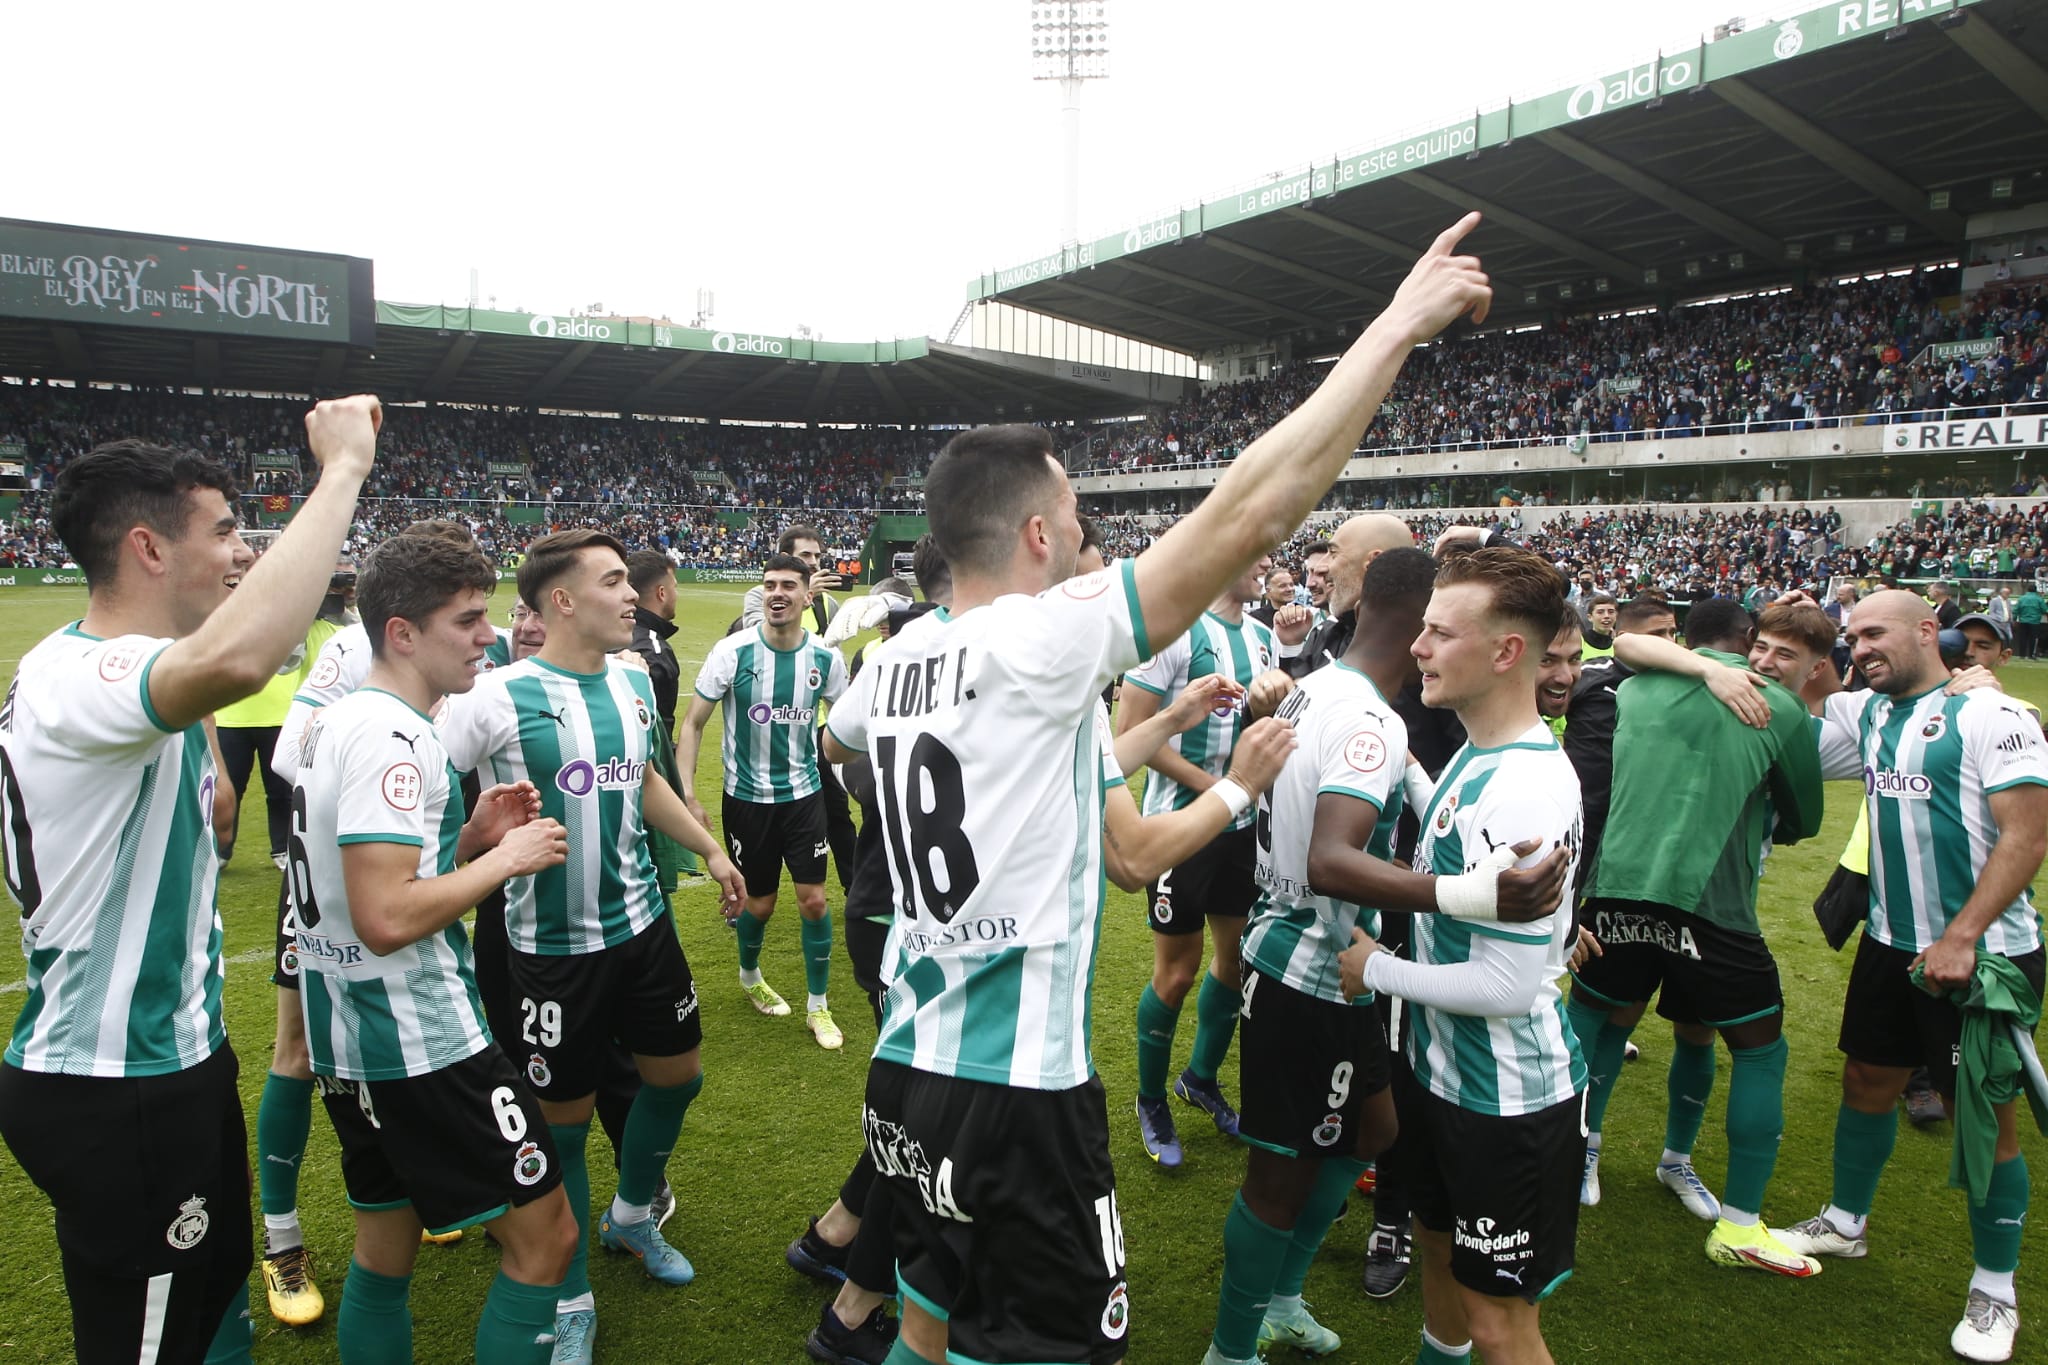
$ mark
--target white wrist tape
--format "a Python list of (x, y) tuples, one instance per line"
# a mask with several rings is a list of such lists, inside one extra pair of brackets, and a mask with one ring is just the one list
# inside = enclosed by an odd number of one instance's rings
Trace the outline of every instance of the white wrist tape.
[(1492, 851), (1469, 872), (1450, 876), (1439, 876), (1434, 884), (1438, 911), (1455, 918), (1490, 921), (1497, 921), (1498, 876), (1501, 872), (1513, 866), (1517, 859), (1511, 847), (1502, 847)]
[(1222, 800), (1229, 811), (1230, 817), (1234, 820), (1250, 807), (1253, 799), (1244, 788), (1233, 780), (1226, 777), (1213, 784), (1208, 790), (1209, 794), (1215, 794)]

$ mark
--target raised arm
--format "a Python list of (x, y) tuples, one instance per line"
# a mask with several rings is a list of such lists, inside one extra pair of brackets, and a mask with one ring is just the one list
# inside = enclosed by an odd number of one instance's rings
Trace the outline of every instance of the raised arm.
[(1727, 666), (1660, 637), (1637, 633), (1615, 637), (1615, 656), (1631, 668), (1640, 671), (1660, 671), (1697, 679), (1745, 723), (1759, 729), (1769, 727), (1770, 707), (1760, 692), (1768, 680), (1750, 670)]
[(1199, 506), (1136, 559), (1136, 582), (1146, 633), (1153, 640), (1170, 640), (1186, 630), (1217, 595), (1259, 557), (1294, 531), (1322, 498), (1350, 458), (1409, 352), (1463, 314), (1483, 322), (1491, 302), (1490, 286), (1477, 258), (1453, 253), (1480, 218), (1473, 212), (1443, 232), (1420, 258), (1386, 310), (1370, 324), (1308, 399), (1253, 443), (1233, 462)]
[(163, 650), (150, 669), (147, 682), (149, 705), (165, 730), (180, 731), (212, 712), (261, 690), (302, 641), (326, 593), (338, 553), (351, 526), (360, 488), (372, 465), (382, 409), (375, 397), (358, 396), (318, 403), (306, 417), (309, 444), (322, 472), (318, 483), (273, 547), (250, 569), (238, 587), (198, 630)]

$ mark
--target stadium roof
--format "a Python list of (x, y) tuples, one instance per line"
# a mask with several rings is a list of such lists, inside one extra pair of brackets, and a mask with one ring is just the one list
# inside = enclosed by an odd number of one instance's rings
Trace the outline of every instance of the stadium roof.
[(923, 339), (848, 343), (682, 327), (657, 319), (551, 315), (375, 301), (370, 261), (348, 257), (0, 219), (0, 375), (313, 395), (372, 391), (393, 402), (416, 400), (768, 421), (921, 425), (1116, 416), (1181, 401), (1191, 380), (949, 345)]
[(1495, 280), (1494, 322), (1512, 325), (1585, 311), (1666, 303), (1960, 252), (1968, 216), (2048, 199), (2048, 13), (2038, 0), (1841, 0), (1789, 19), (1713, 36), (1567, 90), (1486, 109), (1443, 127), (1411, 133), (971, 282), (967, 293), (1191, 353), (1285, 338), (1325, 351), (1389, 298), (1418, 252), (1465, 208), (1480, 208), (1488, 220), (1468, 241)]

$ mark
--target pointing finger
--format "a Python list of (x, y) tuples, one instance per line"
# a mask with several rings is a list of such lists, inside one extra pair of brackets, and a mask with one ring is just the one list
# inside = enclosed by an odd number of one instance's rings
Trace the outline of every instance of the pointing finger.
[(1459, 243), (1482, 220), (1479, 212), (1473, 210), (1439, 234), (1425, 255), (1448, 256)]

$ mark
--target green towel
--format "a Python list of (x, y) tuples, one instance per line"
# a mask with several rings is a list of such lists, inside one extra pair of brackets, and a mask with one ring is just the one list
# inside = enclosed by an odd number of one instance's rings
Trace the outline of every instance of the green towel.
[[(1945, 992), (1961, 1011), (1961, 1037), (1954, 1100), (1955, 1139), (1949, 1178), (1952, 1187), (1967, 1189), (1971, 1204), (1984, 1204), (1994, 1163), (1998, 1127), (1995, 1107), (2025, 1092), (2038, 1129), (2048, 1133), (2048, 1102), (2026, 1085), (2019, 1038), (2030, 1039), (2041, 1013), (2041, 1000), (2018, 967), (2008, 958), (1979, 951), (1969, 986)], [(1926, 990), (1924, 963), (1913, 966), (1913, 984)]]

